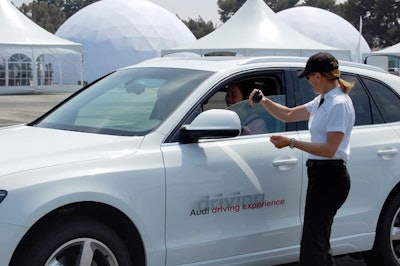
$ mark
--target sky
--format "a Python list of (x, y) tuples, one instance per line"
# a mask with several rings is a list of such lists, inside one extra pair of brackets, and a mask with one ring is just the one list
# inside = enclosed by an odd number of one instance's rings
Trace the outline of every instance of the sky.
[[(148, 0), (166, 9), (174, 14), (178, 15), (181, 19), (186, 20), (189, 18), (196, 19), (201, 16), (205, 22), (211, 21), (218, 25), (222, 24), (219, 19), (217, 0)], [(18, 8), (24, 3), (28, 3), (33, 1), (30, 0), (11, 0)]]

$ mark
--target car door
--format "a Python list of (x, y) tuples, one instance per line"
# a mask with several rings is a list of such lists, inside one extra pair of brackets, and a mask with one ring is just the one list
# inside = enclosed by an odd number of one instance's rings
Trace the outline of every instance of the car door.
[[(331, 243), (335, 254), (342, 252), (349, 252), (342, 247), (353, 245), (352, 251), (371, 249), (374, 241), (376, 225), (384, 202), (391, 189), (398, 181), (398, 172), (400, 141), (398, 133), (395, 129), (397, 123), (386, 123), (400, 121), (400, 113), (397, 108), (400, 104), (399, 97), (386, 86), (376, 80), (351, 74), (343, 73), (342, 78), (347, 81), (356, 83), (349, 95), (352, 99), (356, 115), (356, 122), (351, 134), (351, 150), (350, 159), (347, 165), (351, 181), (351, 187), (348, 198), (335, 217), (335, 221), (332, 228)], [(309, 95), (308, 81), (302, 80), (300, 86), (305, 102), (314, 96)], [(305, 131), (300, 133), (302, 140), (309, 141), (309, 133)]]
[[(164, 158), (166, 173), (166, 209), (166, 229), (167, 265), (185, 264), (199, 262), (229, 265), (235, 263), (262, 262), (279, 263), (296, 259), (299, 246), (301, 229), (299, 213), (299, 202), (301, 191), (303, 159), (302, 152), (296, 149), (276, 149), (269, 140), (272, 133), (250, 135), (221, 139), (208, 139), (200, 140), (196, 143), (183, 143), (175, 142), (164, 144), (161, 149)], [(297, 133), (293, 132), (278, 132), (291, 137), (297, 137)]]

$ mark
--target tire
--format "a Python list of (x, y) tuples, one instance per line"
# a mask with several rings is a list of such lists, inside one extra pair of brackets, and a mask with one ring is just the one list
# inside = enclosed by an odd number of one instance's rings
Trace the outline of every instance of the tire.
[(374, 246), (372, 251), (366, 256), (366, 261), (369, 266), (375, 265), (396, 266), (400, 266), (400, 193), (398, 193), (390, 202), (384, 209), (379, 221), (377, 228)]
[(49, 266), (53, 265), (74, 266), (88, 265), (107, 266), (119, 266), (132, 265), (128, 250), (121, 239), (115, 232), (105, 225), (97, 221), (86, 218), (73, 218), (62, 220), (37, 228), (33, 234), (24, 245), (10, 265), (15, 266)]

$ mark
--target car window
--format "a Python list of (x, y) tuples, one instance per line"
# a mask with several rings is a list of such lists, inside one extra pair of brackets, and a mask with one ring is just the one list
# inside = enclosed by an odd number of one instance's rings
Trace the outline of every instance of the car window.
[(366, 91), (357, 77), (353, 75), (346, 74), (342, 74), (343, 79), (349, 82), (354, 82), (354, 86), (351, 90), (349, 94), (352, 99), (356, 117), (355, 126), (362, 125), (366, 125), (383, 123), (382, 117), (381, 117), (376, 106), (368, 95), (367, 91)]
[(400, 102), (399, 96), (395, 93), (388, 87), (381, 83), (371, 79), (367, 78), (363, 78), (363, 81), (366, 85), (370, 94), (371, 94), (373, 100), (377, 105), (382, 116), (385, 122), (395, 122), (400, 121), (400, 114), (399, 110)]
[(298, 79), (300, 88), (300, 92), (301, 98), (303, 101), (302, 103), (306, 103), (310, 101), (316, 97), (317, 96), (314, 92), (312, 87), (305, 77), (300, 79)]
[[(343, 72), (341, 77), (345, 80), (349, 82), (354, 82), (354, 86), (349, 94), (352, 99), (355, 110), (356, 119), (355, 124), (356, 126), (361, 125), (377, 124), (383, 122), (382, 118), (376, 106), (362, 84), (357, 76), (349, 74), (343, 74)], [(299, 80), (300, 90), (301, 95), (303, 99), (303, 103), (311, 101), (316, 95), (308, 81), (304, 78)], [(301, 123), (303, 124), (299, 124), (299, 130), (307, 129), (306, 123)]]
[[(249, 105), (248, 96), (255, 87), (262, 90), (264, 95), (269, 98), (284, 105), (286, 104), (286, 99), (285, 90), (283, 84), (282, 73), (270, 72), (272, 73), (264, 73), (261, 75), (241, 78), (232, 80), (228, 83), (223, 85), (203, 103), (203, 110), (216, 109), (228, 109), (236, 112), (241, 120), (242, 126), (242, 135), (252, 135), (270, 133), (285, 131), (286, 127), (285, 123), (275, 118), (265, 111), (263, 107), (259, 104), (252, 107)], [(244, 98), (242, 100), (230, 105), (226, 99), (229, 92), (229, 88), (232, 84), (236, 84), (240, 86), (241, 92)]]
[(167, 68), (134, 68), (119, 71), (90, 86), (40, 121), (34, 125), (41, 127), (104, 134), (131, 136), (146, 134), (155, 128), (165, 120), (199, 84), (205, 80), (212, 72), (194, 70)]

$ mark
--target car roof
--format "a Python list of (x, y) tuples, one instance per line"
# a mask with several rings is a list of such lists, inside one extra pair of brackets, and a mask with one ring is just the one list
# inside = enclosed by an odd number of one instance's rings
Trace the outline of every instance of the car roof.
[[(191, 57), (163, 57), (151, 59), (126, 68), (137, 67), (161, 67), (184, 68), (218, 72), (219, 71), (231, 68), (269, 67), (296, 67), (303, 68), (307, 60), (307, 57), (274, 56), (247, 57), (227, 56), (207, 56), (203, 57), (197, 56)], [(381, 68), (370, 65), (346, 61), (338, 61), (342, 71), (343, 70), (352, 68), (354, 72), (358, 72), (357, 69), (385, 73), (389, 73)]]

